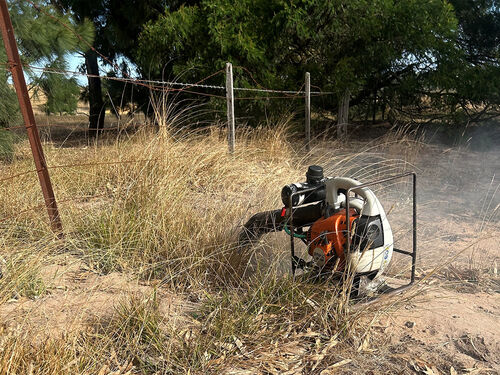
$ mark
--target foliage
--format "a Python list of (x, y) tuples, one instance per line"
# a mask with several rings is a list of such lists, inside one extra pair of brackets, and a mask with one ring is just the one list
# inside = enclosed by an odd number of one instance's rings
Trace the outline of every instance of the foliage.
[(14, 154), (13, 139), (14, 138), (11, 132), (5, 130), (1, 128), (0, 129), (0, 160), (3, 161), (11, 162), (13, 159)]
[[(359, 105), (375, 114), (378, 109), (388, 107), (394, 117), (410, 111), (412, 118), (425, 116), (432, 119), (438, 114), (447, 114), (456, 120), (458, 112), (471, 120), (473, 111), (479, 120), (487, 109), (500, 104), (498, 50), (500, 35), (500, 18), (497, 0), (457, 0), (450, 3), (440, 0), (418, 1), (316, 0), (289, 0), (255, 1), (203, 0), (196, 4), (181, 7), (177, 10), (168, 9), (155, 21), (148, 22), (140, 36), (137, 60), (143, 75), (162, 76), (183, 76), (184, 80), (196, 81), (222, 68), (227, 60), (235, 64), (236, 86), (255, 86), (257, 81), (268, 87), (287, 89), (301, 86), (305, 71), (311, 72), (314, 81), (320, 79), (322, 89), (337, 93), (337, 98), (315, 101), (323, 109), (331, 110), (336, 108), (340, 95), (348, 88), (352, 94), (351, 105)], [(237, 67), (242, 66), (250, 70), (251, 75)]]
[[(459, 24), (459, 30), (455, 53), (443, 66), (447, 73), (435, 78), (435, 87), (446, 91), (445, 97), (451, 110), (462, 113), (466, 121), (476, 121), (489, 117), (496, 117), (500, 112), (500, 3), (496, 0), (452, 0)], [(439, 79), (444, 76), (445, 80)]]
[[(12, 87), (8, 82), (9, 77), (9, 73), (5, 70), (0, 70), (0, 93), (2, 100), (0, 100), (0, 128), (6, 127), (19, 121), (20, 117), (18, 100), (15, 92)], [(6, 58), (4, 48), (0, 48), (0, 58), (4, 62)]]
[[(36, 80), (37, 87), (41, 89), (47, 97), (47, 100), (43, 107), (45, 112), (48, 114), (55, 113), (64, 114), (62, 113), (73, 114), (77, 108), (78, 101), (80, 96), (80, 88), (75, 77), (67, 78), (63, 75), (46, 73)], [(53, 69), (65, 69), (65, 63), (59, 61), (54, 63), (48, 68)]]
[[(342, 94), (347, 87), (352, 91), (354, 104), (360, 103), (375, 91), (401, 83), (407, 76), (432, 70), (435, 57), (448, 52), (457, 26), (452, 7), (440, 0), (399, 2), (387, 0), (374, 3), (365, 0), (349, 1), (344, 0), (328, 1), (323, 0), (295, 1), (251, 1), (205, 0), (196, 5), (183, 7), (176, 11), (167, 10), (159, 19), (146, 25), (139, 41), (138, 60), (143, 73), (157, 75), (166, 70), (175, 75), (184, 74), (184, 79), (195, 81), (221, 68), (226, 61), (249, 68), (254, 78), (265, 86), (277, 88), (301, 87), (305, 71), (310, 71), (313, 77), (321, 77), (323, 89)], [(236, 84), (241, 86), (256, 85), (248, 74), (238, 74)], [(337, 100), (324, 104), (330, 108), (336, 106)]]

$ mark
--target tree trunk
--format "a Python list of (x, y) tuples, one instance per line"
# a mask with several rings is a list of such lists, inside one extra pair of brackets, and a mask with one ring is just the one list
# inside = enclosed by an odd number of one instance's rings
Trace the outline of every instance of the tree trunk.
[(377, 90), (374, 90), (373, 95), (373, 100), (372, 117), (372, 124), (375, 124), (376, 120), (376, 116), (378, 108), (377, 97)]
[(337, 138), (341, 139), (345, 138), (347, 135), (348, 113), (349, 113), (350, 91), (349, 89), (346, 89), (339, 103), (338, 115), (337, 120)]
[[(89, 120), (89, 126), (90, 134), (95, 135), (104, 128), (105, 109), (102, 97), (101, 81), (99, 77), (94, 77), (88, 76), (89, 92), (89, 103), (90, 107)], [(87, 74), (94, 76), (99, 76), (99, 71), (97, 57), (96, 53), (90, 49), (85, 55)]]
[(372, 124), (375, 124), (376, 120), (377, 109), (377, 98), (375, 93), (373, 100), (372, 115)]
[(371, 105), (369, 100), (366, 105), (366, 108), (364, 120), (364, 125), (366, 126), (368, 125), (368, 121), (371, 109)]
[(382, 98), (381, 113), (381, 117), (382, 121), (385, 121), (385, 115), (387, 103), (386, 102), (386, 98), (385, 89), (382, 93)]

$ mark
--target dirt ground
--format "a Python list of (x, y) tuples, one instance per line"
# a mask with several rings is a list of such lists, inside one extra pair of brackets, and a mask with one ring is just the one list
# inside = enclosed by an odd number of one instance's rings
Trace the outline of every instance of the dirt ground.
[[(104, 275), (100, 275), (92, 271), (79, 259), (70, 255), (61, 255), (57, 264), (45, 266), (42, 271), (44, 279), (49, 281), (49, 292), (46, 296), (36, 299), (23, 298), (13, 299), (0, 308), (0, 321), (10, 329), (28, 323), (34, 337), (44, 338), (48, 336), (56, 338), (65, 335), (78, 332), (85, 328), (89, 322), (109, 316), (115, 307), (132, 294), (143, 295), (150, 294), (154, 286), (132, 280), (122, 273), (114, 272)], [(160, 309), (166, 315), (181, 320), (192, 304), (179, 296), (175, 296), (160, 290)]]
[[(500, 147), (493, 147), (485, 151), (472, 151), (468, 148), (451, 148), (440, 145), (428, 145), (423, 148), (414, 162), (414, 168), (418, 175), (418, 232), (419, 250), (417, 274), (427, 285), (422, 293), (395, 313), (380, 319), (377, 329), (381, 339), (388, 339), (390, 354), (406, 362), (407, 367), (421, 373), (500, 373), (500, 344), (498, 340), (500, 329), (500, 282), (497, 269), (500, 259), (499, 183), (500, 167)], [(399, 240), (409, 247), (409, 235), (404, 235)], [(397, 219), (392, 215), (391, 221), (398, 231)]]

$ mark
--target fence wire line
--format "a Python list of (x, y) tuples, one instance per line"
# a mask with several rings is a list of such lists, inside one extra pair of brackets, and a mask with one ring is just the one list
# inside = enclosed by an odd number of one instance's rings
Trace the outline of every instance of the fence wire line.
[[(82, 163), (77, 163), (61, 165), (46, 166), (47, 169), (55, 169), (77, 167), (89, 166), (108, 165), (124, 164), (141, 163), (145, 163), (153, 161), (157, 161), (161, 159), (158, 158), (154, 158), (150, 159), (146, 159), (117, 161), (104, 162)], [(0, 179), (0, 183), (1, 182), (9, 180), (25, 175), (36, 172), (39, 172), (35, 169), (27, 171), (23, 172)]]
[[(22, 215), (27, 213), (36, 211), (43, 208), (47, 208), (45, 203), (43, 203), (18, 212), (16, 214), (5, 217), (1, 219), (0, 218), (0, 223), (2, 223), (6, 221), (11, 219), (15, 219)], [(74, 201), (79, 200), (87, 200), (95, 198), (103, 197), (109, 195), (109, 193), (102, 193), (97, 195), (73, 197), (65, 199), (57, 200), (57, 204), (65, 203)]]
[[(143, 79), (135, 78), (127, 78), (108, 76), (93, 75), (91, 74), (74, 71), (63, 70), (59, 70), (48, 68), (39, 67), (30, 65), (23, 65), (35, 70), (40, 70), (44, 72), (63, 75), (69, 74), (76, 75), (84, 76), (94, 78), (98, 78), (106, 80), (112, 80), (124, 82), (129, 83), (146, 83), (155, 84), (165, 86), (169, 86), (192, 87), (196, 88), (219, 89), (225, 89), (224, 86), (213, 85), (209, 85), (196, 83), (192, 84), (172, 81), (152, 80)], [(212, 77), (213, 75), (201, 80), (203, 81), (207, 79)], [(215, 73), (218, 74), (224, 70), (221, 70)]]
[(0, 179), (0, 183), (1, 182), (9, 180), (25, 175), (29, 174), (33, 172), (37, 172), (37, 170), (30, 170), (28, 171), (22, 172), (17, 174), (6, 177)]
[[(106, 80), (122, 82), (143, 85), (149, 88), (160, 90), (165, 89), (164, 86), (174, 86), (190, 88), (189, 87), (218, 90), (226, 90), (226, 86), (214, 85), (209, 85), (198, 83), (192, 83), (172, 81), (155, 80), (151, 79), (131, 78), (107, 76), (103, 76), (95, 74), (91, 74), (68, 70), (48, 68), (23, 64), (25, 68), (41, 71), (43, 73), (66, 75), (67, 74), (93, 78), (98, 78)], [(234, 87), (233, 90), (237, 91), (258, 92), (280, 94), (291, 94), (292, 96), (305, 95), (306, 92), (302, 90), (303, 85), (298, 91), (288, 90), (278, 90), (262, 88), (244, 87)], [(317, 86), (313, 86), (318, 88), (320, 91), (310, 91), (311, 95), (331, 95), (336, 94), (332, 91), (323, 91)], [(222, 69), (198, 82), (203, 82), (212, 77), (225, 71)], [(208, 95), (205, 93), (198, 93), (201, 95)], [(149, 84), (160, 85), (158, 86), (152, 86)], [(3, 68), (3, 70), (10, 70), (7, 68)], [(260, 97), (256, 97), (256, 99), (263, 99)], [(174, 89), (169, 89), (167, 90), (174, 91)], [(278, 98), (287, 98), (286, 96)], [(224, 98), (224, 96), (219, 97)]]
[[(97, 78), (105, 80), (110, 80), (134, 84), (142, 85), (148, 88), (160, 91), (164, 90), (169, 91), (179, 91), (190, 92), (184, 89), (175, 90), (170, 88), (167, 89), (163, 86), (175, 86), (189, 88), (200, 88), (220, 90), (226, 90), (226, 86), (214, 85), (210, 85), (198, 83), (189, 83), (173, 81), (155, 80), (107, 76), (96, 75), (75, 71), (40, 67), (31, 65), (23, 64), (25, 68), (41, 71), (43, 73), (66, 75), (75, 75), (84, 77)], [(243, 99), (255, 99), (278, 98), (293, 98), (299, 95), (305, 95), (305, 91), (302, 90), (303, 85), (298, 91), (288, 90), (279, 90), (263, 88), (234, 87), (233, 91), (270, 93), (285, 94), (289, 94), (292, 96), (274, 97), (240, 98)], [(321, 91), (317, 85), (313, 87), (318, 87), (319, 91), (311, 91), (310, 94), (315, 96), (326, 95), (331, 95), (336, 94), (333, 92)], [(225, 71), (222, 69), (198, 82), (202, 82)], [(206, 93), (195, 93), (193, 94), (206, 95), (211, 95)], [(9, 71), (8, 67), (1, 69)], [(153, 86), (150, 84), (158, 85), (160, 86)], [(226, 98), (223, 96), (218, 96), (221, 98)]]
[[(103, 59), (115, 69), (115, 71), (120, 71), (120, 67), (110, 59), (103, 54), (99, 51), (90, 43), (86, 40), (71, 27), (61, 20), (49, 12), (40, 7), (31, 0), (25, 0), (30, 4), (39, 12), (42, 13), (51, 18), (68, 30), (73, 34), (82, 42), (89, 47), (89, 48)], [(128, 76), (127, 72), (121, 72), (126, 74)]]

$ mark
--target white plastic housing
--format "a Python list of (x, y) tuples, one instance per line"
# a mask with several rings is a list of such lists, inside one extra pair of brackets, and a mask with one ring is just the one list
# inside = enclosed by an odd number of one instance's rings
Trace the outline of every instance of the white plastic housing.
[[(380, 215), (384, 241), (384, 245), (373, 249), (355, 249), (351, 248), (351, 252), (345, 256), (348, 262), (349, 268), (357, 273), (363, 273), (375, 271), (379, 271), (377, 276), (382, 273), (391, 260), (393, 251), (393, 234), (385, 212), (380, 202), (369, 188), (361, 188), (352, 190), (363, 199), (351, 197), (349, 202), (351, 207), (358, 209), (361, 215), (370, 216), (376, 216)], [(346, 190), (362, 184), (358, 181), (350, 178), (340, 177), (335, 177), (326, 180), (326, 202), (337, 208), (345, 207), (345, 197), (342, 193), (339, 197), (338, 192), (339, 189)]]

